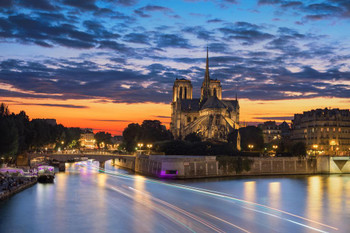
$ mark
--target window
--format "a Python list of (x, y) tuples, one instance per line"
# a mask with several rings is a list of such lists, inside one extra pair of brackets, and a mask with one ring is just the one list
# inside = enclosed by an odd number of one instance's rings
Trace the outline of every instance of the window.
[(191, 117), (187, 117), (187, 122), (190, 123), (191, 121)]
[(184, 99), (187, 99), (187, 87), (185, 87), (184, 90)]

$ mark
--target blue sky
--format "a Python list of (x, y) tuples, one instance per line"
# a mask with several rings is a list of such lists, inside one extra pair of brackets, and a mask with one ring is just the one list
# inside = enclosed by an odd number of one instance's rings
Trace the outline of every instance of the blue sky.
[(170, 103), (172, 87), (175, 78), (184, 78), (191, 79), (194, 85), (194, 96), (199, 95), (199, 88), (204, 76), (206, 46), (210, 46), (210, 76), (221, 80), (225, 97), (233, 99), (237, 91), (240, 98), (256, 101), (262, 101), (325, 98), (341, 98), (347, 101), (350, 96), (350, 2), (346, 0), (307, 1), (273, 0), (169, 0), (165, 1), (127, 0), (55, 0), (1, 0), (0, 5), (0, 94), (1, 100), (11, 100), (11, 98), (23, 98), (59, 100), (75, 100), (98, 99), (115, 103)]

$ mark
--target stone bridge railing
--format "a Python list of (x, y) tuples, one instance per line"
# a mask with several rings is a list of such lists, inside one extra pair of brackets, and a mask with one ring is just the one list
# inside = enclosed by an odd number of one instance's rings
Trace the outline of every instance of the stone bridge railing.
[(105, 162), (105, 161), (117, 158), (123, 158), (126, 156), (130, 157), (130, 155), (120, 155), (108, 153), (73, 153), (69, 154), (63, 153), (42, 153), (44, 154), (38, 153), (34, 153), (32, 154), (28, 154), (29, 161), (30, 160), (40, 157), (44, 157), (48, 159), (56, 160), (62, 162), (77, 159), (84, 157), (89, 159), (93, 159), (100, 162)]

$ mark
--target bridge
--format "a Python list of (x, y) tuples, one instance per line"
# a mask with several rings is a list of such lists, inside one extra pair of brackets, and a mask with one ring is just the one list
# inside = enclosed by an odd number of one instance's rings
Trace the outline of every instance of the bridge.
[(57, 161), (60, 163), (59, 167), (63, 166), (65, 162), (77, 161), (81, 161), (85, 158), (90, 159), (92, 159), (99, 162), (101, 168), (105, 168), (105, 162), (112, 159), (118, 159), (133, 158), (136, 156), (130, 155), (121, 155), (103, 152), (89, 152), (87, 153), (35, 153), (27, 154), (28, 156), (28, 160), (30, 161), (36, 158), (40, 158), (44, 157), (46, 160)]

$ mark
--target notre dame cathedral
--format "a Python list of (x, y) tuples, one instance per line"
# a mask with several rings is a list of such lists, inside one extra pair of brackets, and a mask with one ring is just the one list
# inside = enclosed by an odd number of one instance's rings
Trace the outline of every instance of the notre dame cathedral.
[(237, 98), (234, 100), (222, 100), (222, 88), (219, 80), (210, 79), (209, 72), (209, 67), (208, 48), (207, 50), (206, 67), (204, 79), (201, 89), (201, 94), (200, 98), (192, 98), (193, 87), (190, 80), (182, 79), (176, 79), (173, 88), (172, 112), (170, 129), (176, 139), (182, 139), (187, 135), (191, 133), (197, 133), (203, 140), (208, 140), (226, 141), (228, 134), (233, 130), (239, 128), (239, 104)]

